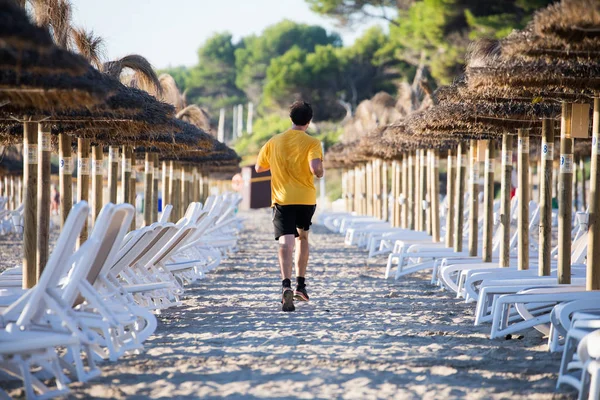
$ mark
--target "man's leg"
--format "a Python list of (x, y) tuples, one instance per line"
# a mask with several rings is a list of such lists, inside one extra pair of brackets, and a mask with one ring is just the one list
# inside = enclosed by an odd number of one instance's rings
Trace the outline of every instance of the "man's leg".
[(282, 310), (287, 312), (296, 310), (293, 301), (294, 297), (294, 293), (291, 287), (291, 280), (294, 245), (294, 235), (287, 234), (279, 237), (279, 249), (278, 253), (282, 280)]
[(305, 284), (305, 279), (309, 257), (309, 250), (308, 231), (298, 228), (299, 235), (296, 239), (296, 251), (295, 255), (297, 284), (294, 294), (296, 299), (302, 301), (308, 301), (309, 299)]
[(296, 239), (296, 251), (295, 255), (296, 267), (296, 277), (305, 277), (309, 258), (309, 248), (308, 233), (310, 232), (299, 228), (297, 228), (299, 235)]
[(291, 279), (293, 262), (294, 240), (294, 235), (283, 235), (279, 237), (279, 248), (278, 252), (280, 268), (282, 280)]

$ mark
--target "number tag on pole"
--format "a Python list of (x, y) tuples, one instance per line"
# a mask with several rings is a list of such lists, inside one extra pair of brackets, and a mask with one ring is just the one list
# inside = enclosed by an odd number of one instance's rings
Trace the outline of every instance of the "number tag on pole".
[(572, 174), (573, 172), (573, 154), (561, 154), (560, 159), (560, 173), (565, 173)]
[(553, 160), (554, 158), (554, 154), (553, 156), (554, 150), (554, 143), (543, 143), (542, 146), (542, 158), (545, 160)]

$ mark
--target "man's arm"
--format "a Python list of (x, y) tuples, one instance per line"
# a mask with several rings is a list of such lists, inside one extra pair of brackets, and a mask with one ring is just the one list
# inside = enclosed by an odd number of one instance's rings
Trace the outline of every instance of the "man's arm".
[(310, 161), (310, 167), (311, 173), (317, 177), (318, 178), (322, 178), (324, 174), (323, 162), (319, 157), (318, 159), (314, 159)]
[(270, 149), (269, 148), (270, 142), (267, 142), (261, 149), (258, 154), (257, 161), (255, 167), (255, 171), (258, 173), (269, 171), (270, 167), (269, 160), (269, 153)]
[(255, 170), (258, 174), (259, 173), (265, 172), (270, 170), (270, 167), (264, 167), (258, 164), (256, 164), (255, 166)]

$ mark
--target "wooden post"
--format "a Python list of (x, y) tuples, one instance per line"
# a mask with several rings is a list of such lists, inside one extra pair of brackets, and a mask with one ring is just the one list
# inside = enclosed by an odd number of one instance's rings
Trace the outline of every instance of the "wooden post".
[(58, 135), (59, 147), (59, 173), (60, 211), (61, 231), (64, 226), (64, 223), (73, 205), (72, 182), (73, 163), (71, 153), (72, 141), (69, 135), (62, 133)]
[(162, 208), (164, 209), (167, 204), (171, 204), (170, 193), (171, 183), (170, 181), (171, 177), (171, 173), (170, 169), (171, 161), (168, 165), (166, 161), (163, 161), (162, 164)]
[(130, 189), (131, 179), (130, 181), (131, 173), (131, 159), (130, 154), (131, 148), (128, 146), (122, 146), (122, 158), (121, 167), (122, 165), (121, 174), (121, 193), (120, 197), (122, 203), (129, 203), (130, 195)]
[(446, 227), (445, 246), (449, 248), (453, 247), (454, 241), (454, 230), (455, 208), (455, 199), (456, 197), (455, 190), (457, 157), (454, 154), (455, 150), (449, 148), (448, 152), (447, 165), (447, 202), (448, 206), (446, 220)]
[(558, 221), (559, 225), (558, 230), (558, 284), (571, 284), (571, 239), (572, 217), (572, 191), (573, 169), (573, 140), (571, 137), (571, 104), (563, 102), (562, 107), (561, 129), (560, 152), (559, 189), (558, 197), (559, 209)]
[(529, 134), (527, 130), (518, 129), (518, 183), (517, 194), (519, 203), (518, 212), (518, 270), (529, 270), (529, 193)]
[(373, 203), (373, 169), (372, 162), (368, 162), (366, 165), (366, 199), (367, 203), (366, 205), (367, 211), (367, 215), (374, 216)]
[(50, 126), (46, 124), (38, 124), (38, 189), (37, 194), (38, 198), (37, 207), (37, 249), (36, 276), (38, 280), (47, 262), (49, 255), (49, 240), (50, 218), (50, 193), (51, 189), (50, 185), (51, 151), (51, 139)]
[(192, 180), (193, 178), (192, 185), (192, 192), (193, 196), (192, 201), (196, 202), (200, 202), (199, 193), (200, 192), (199, 188), (200, 182), (198, 176), (198, 171), (197, 167), (194, 166), (192, 169)]
[(401, 186), (401, 196), (399, 201), (401, 202), (401, 227), (404, 229), (409, 229), (408, 193), (409, 177), (409, 159), (410, 157), (408, 153), (404, 153), (402, 157)]
[(388, 200), (389, 196), (388, 187), (388, 173), (389, 165), (386, 161), (382, 161), (381, 175), (382, 187), (382, 218), (385, 222), (390, 220), (389, 213), (389, 209)]
[(579, 162), (579, 169), (581, 172), (581, 202), (582, 208), (581, 208), (584, 213), (587, 209), (587, 200), (586, 179), (585, 159), (584, 157), (580, 157)]
[(549, 276), (551, 272), (552, 231), (552, 193), (553, 171), (554, 147), (554, 122), (549, 119), (543, 119), (542, 126), (541, 165), (539, 186), (540, 198), (539, 250), (539, 255), (538, 272), (540, 276)]
[(579, 158), (574, 157), (573, 170), (572, 191), (573, 207), (573, 211), (576, 212), (578, 211), (579, 207), (578, 185), (579, 183), (578, 172), (578, 168)]
[(488, 140), (485, 154), (484, 189), (484, 216), (482, 262), (492, 262), (492, 256), (493, 220), (494, 187), (494, 170), (495, 148), (495, 141)]
[[(502, 229), (502, 236), (500, 244), (500, 256), (499, 267), (508, 267), (510, 263), (510, 204), (511, 200), (510, 196), (511, 188), (512, 162), (512, 155), (513, 137), (505, 133), (502, 138), (502, 165), (501, 188), (500, 229)], [(522, 206), (520, 202), (518, 206)]]
[(153, 188), (153, 181), (154, 183), (153, 173), (154, 169), (153, 156), (151, 153), (146, 152), (145, 155), (144, 183), (144, 226), (150, 226), (153, 222), (152, 218)]
[(600, 290), (600, 150), (600, 98), (596, 97), (594, 101), (592, 139), (592, 149), (590, 171), (589, 213), (588, 241), (587, 256), (587, 275), (586, 284), (587, 290)]
[(181, 203), (180, 205), (181, 188), (180, 183), (181, 173), (176, 162), (170, 160), (170, 191), (171, 203), (173, 207), (171, 214), (173, 218), (171, 220), (176, 223), (180, 218), (180, 211)]
[(467, 154), (466, 143), (462, 142), (459, 142), (457, 153), (457, 171), (455, 197), (455, 204), (456, 206), (454, 224), (454, 252), (462, 252), (463, 244), (463, 234), (464, 226), (463, 222), (464, 208), (464, 201), (465, 185), (467, 169)]
[[(534, 171), (536, 162), (532, 161), (530, 157), (528, 157), (529, 161), (528, 172), (528, 192), (527, 197), (530, 201), (534, 200), (533, 187), (534, 189)], [(539, 203), (539, 198), (538, 201)]]
[(408, 167), (407, 194), (405, 200), (407, 204), (407, 223), (408, 221), (407, 229), (415, 230), (415, 214), (414, 209), (415, 187), (415, 160), (414, 153), (410, 151), (408, 158)]
[(151, 222), (158, 222), (158, 194), (159, 182), (161, 179), (161, 170), (159, 167), (159, 158), (157, 153), (153, 153), (153, 187), (152, 192), (151, 215)]
[(109, 146), (108, 173), (108, 186), (109, 202), (117, 205), (118, 181), (118, 175), (119, 153), (119, 148), (116, 146)]
[[(77, 184), (77, 202), (84, 201), (89, 202), (90, 166), (90, 139), (78, 138), (78, 161)], [(88, 221), (87, 217), (79, 237), (78, 242), (78, 246), (80, 246), (88, 239)]]
[(23, 151), (24, 163), (24, 198), (23, 221), (23, 276), (22, 287), (25, 289), (32, 288), (37, 282), (36, 271), (37, 249), (36, 251), (37, 239), (36, 221), (38, 196), (37, 194), (38, 186), (38, 177), (37, 173), (38, 165), (38, 124), (33, 122), (24, 122), (24, 147)]
[(426, 230), (428, 235), (432, 236), (433, 234), (432, 230), (433, 228), (432, 206), (433, 202), (432, 195), (432, 185), (433, 153), (431, 149), (427, 149), (426, 152), (425, 162), (426, 164), (426, 178), (425, 176), (426, 184), (426, 199), (428, 204), (428, 208), (426, 210)]
[(361, 215), (360, 200), (361, 195), (361, 191), (360, 186), (361, 188), (360, 179), (360, 167), (355, 165), (354, 170), (354, 211), (359, 215)]
[(470, 140), (470, 152), (469, 163), (470, 163), (469, 196), (469, 256), (476, 257), (478, 252), (478, 221), (479, 217), (478, 213), (479, 209), (478, 195), (479, 191), (479, 187), (478, 183), (479, 177), (478, 145), (476, 140)]
[(413, 180), (415, 188), (413, 192), (413, 209), (415, 224), (414, 230), (421, 231), (421, 218), (422, 204), (421, 200), (420, 173), (420, 150), (416, 150), (414, 154), (413, 164), (414, 172), (414, 176)]
[(423, 206), (423, 202), (426, 201), (427, 193), (427, 176), (426, 153), (426, 149), (421, 149), (419, 153), (419, 200), (418, 204), (419, 216), (419, 230), (427, 233), (427, 209)]
[(93, 148), (92, 178), (92, 192), (93, 194), (91, 207), (92, 215), (92, 222), (95, 226), (96, 219), (102, 209), (103, 203), (103, 179), (104, 175), (103, 160), (103, 150), (101, 146), (97, 145)]
[(391, 213), (390, 222), (393, 227), (399, 227), (398, 220), (398, 210), (397, 203), (398, 203), (397, 199), (398, 191), (397, 187), (398, 181), (398, 168), (397, 170), (398, 161), (393, 159), (391, 166), (391, 195), (392, 193), (391, 200)]
[(135, 167), (136, 163), (135, 154), (132, 147), (129, 147), (130, 151), (130, 164), (131, 166), (129, 200), (128, 202), (134, 206), (134, 212), (130, 227), (131, 231), (135, 230), (137, 225), (137, 209), (136, 205), (137, 187), (137, 172)]
[(440, 228), (439, 206), (439, 153), (437, 149), (432, 150), (431, 167), (431, 187), (430, 191), (431, 195), (431, 203), (430, 210), (431, 208), (432, 232), (432, 241), (436, 243), (440, 241), (440, 234), (441, 226)]

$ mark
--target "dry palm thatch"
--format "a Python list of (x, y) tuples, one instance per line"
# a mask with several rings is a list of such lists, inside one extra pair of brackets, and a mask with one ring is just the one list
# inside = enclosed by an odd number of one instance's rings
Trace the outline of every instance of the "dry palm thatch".
[(36, 23), (40, 26), (51, 28), (55, 43), (62, 48), (67, 48), (71, 29), (71, 6), (68, 0), (31, 0), (35, 17)]
[(180, 119), (193, 125), (209, 133), (211, 129), (210, 124), (210, 117), (207, 112), (203, 109), (196, 105), (190, 105), (185, 108), (177, 113), (176, 118)]
[(146, 91), (161, 101), (165, 102), (174, 106), (177, 113), (178, 112), (185, 108), (185, 101), (177, 86), (175, 81), (171, 75), (167, 74), (161, 74), (158, 78), (162, 90), (159, 94), (154, 85), (147, 87), (146, 86), (137, 84), (135, 76), (132, 79), (137, 87)]
[(35, 49), (39, 50), (52, 47), (53, 43), (52, 39), (46, 29), (33, 25), (30, 21), (23, 8), (18, 6), (14, 1), (8, 0), (0, 0), (0, 37), (4, 45), (19, 49), (26, 48)]
[[(0, 21), (9, 20), (18, 21), (6, 29), (0, 26), (0, 102), (9, 101), (11, 110), (22, 115), (23, 109), (31, 109), (30, 115), (36, 115), (39, 110), (56, 110), (64, 108), (78, 108), (91, 106), (102, 101), (110, 90), (101, 82), (93, 82), (86, 75), (89, 65), (83, 58), (53, 45), (48, 32), (29, 23), (22, 9), (5, 5), (9, 3), (0, 2)], [(39, 37), (41, 46), (32, 41)], [(0, 108), (0, 113), (6, 113), (7, 107)], [(18, 28), (19, 32), (12, 31), (13, 28)], [(8, 35), (6, 39), (2, 34)]]
[(185, 107), (185, 101), (184, 97), (179, 90), (176, 83), (174, 79), (171, 75), (165, 73), (160, 75), (159, 78), (160, 85), (162, 89), (162, 95), (160, 96), (160, 100), (172, 105), (175, 107), (176, 112), (182, 111)]
[(126, 68), (134, 71), (133, 78), (127, 82), (134, 86), (145, 90), (152, 87), (159, 96), (162, 92), (160, 82), (151, 64), (143, 57), (139, 55), (128, 55), (120, 59), (113, 61), (105, 62), (101, 71), (116, 79), (126, 79), (121, 75)]
[(104, 55), (104, 43), (102, 38), (94, 35), (93, 31), (86, 31), (81, 28), (72, 28), (71, 33), (71, 39), (74, 47), (88, 62), (100, 70), (103, 64), (102, 60)]
[(553, 35), (569, 41), (580, 41), (589, 38), (600, 38), (600, 3), (595, 0), (562, 0), (562, 1), (552, 4), (546, 8), (537, 12), (534, 18), (533, 22), (536, 32), (540, 35)]

